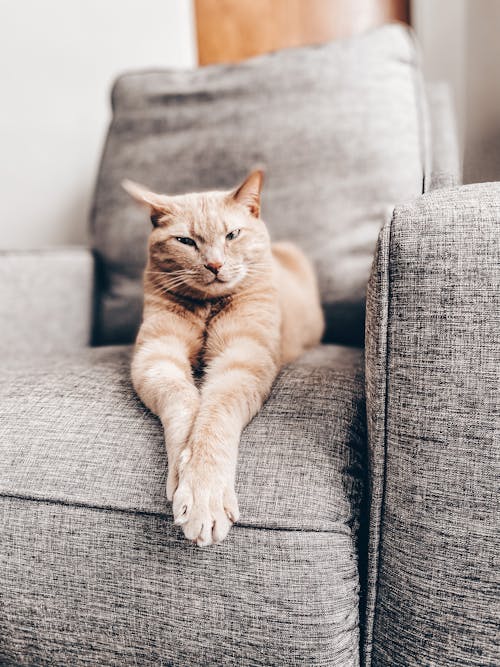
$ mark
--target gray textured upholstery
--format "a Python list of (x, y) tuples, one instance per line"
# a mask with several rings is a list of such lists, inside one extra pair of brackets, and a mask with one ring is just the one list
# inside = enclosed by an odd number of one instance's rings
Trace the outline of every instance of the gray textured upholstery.
[(66, 248), (61, 249), (34, 251), (13, 251), (0, 253), (0, 352), (3, 358), (18, 355), (43, 355), (52, 351), (64, 351), (82, 348), (89, 344), (91, 333), (94, 264), (91, 251), (81, 248)]
[(3, 547), (0, 560), (9, 557), (9, 580), (3, 579), (0, 650), (3, 667), (30, 665), (49, 667), (122, 667), (167, 665), (175, 667), (219, 665), (246, 666), (318, 665), (348, 667), (358, 664), (357, 613), (353, 588), (347, 601), (338, 596), (346, 587), (345, 577), (354, 582), (355, 563), (339, 570), (339, 539), (330, 532), (266, 531), (243, 527), (235, 528), (229, 542), (203, 551), (181, 539), (169, 520), (157, 514), (112, 512), (41, 502), (31, 503), (15, 498), (5, 498), (0, 505)]
[(362, 351), (328, 345), (312, 351), (282, 372), (267, 403), (243, 434), (237, 482), (242, 519), (222, 545), (202, 550), (187, 543), (172, 521), (164, 490), (166, 467), (161, 426), (134, 395), (129, 379), (130, 348), (105, 347), (39, 360), (6, 363), (0, 390), (2, 417), (0, 424), (0, 509), (2, 513), (0, 539), (0, 593), (0, 664), (83, 665), (212, 665), (219, 664), (258, 665), (307, 664), (353, 666), (359, 661), (357, 545), (356, 538), (365, 478), (366, 442), (364, 402), (364, 368)]
[[(129, 74), (117, 81), (113, 94), (114, 117), (104, 153), (93, 212), (93, 238), (98, 257), (100, 300), (95, 340), (101, 343), (131, 340), (141, 313), (139, 278), (149, 225), (117, 186), (124, 175), (169, 192), (233, 185), (257, 161), (269, 169), (263, 209), (274, 237), (295, 238), (317, 262), (332, 339), (361, 344), (365, 283), (375, 238), (384, 220), (369, 286), (366, 355), (367, 435), (363, 351), (353, 348), (322, 345), (282, 371), (267, 403), (243, 433), (236, 481), (242, 517), (223, 544), (202, 550), (186, 542), (174, 525), (165, 495), (166, 461), (159, 422), (135, 398), (129, 379), (130, 347), (85, 348), (91, 327), (93, 258), (86, 249), (0, 255), (0, 299), (2, 370), (0, 397), (0, 664), (7, 666), (252, 665), (354, 667), (359, 664), (360, 634), (365, 667), (475, 667), (500, 664), (497, 637), (498, 510), (500, 184), (438, 190), (461, 179), (448, 97), (443, 88), (430, 86), (427, 110), (412, 38), (402, 27), (390, 26), (350, 41), (269, 55), (237, 66), (217, 66), (196, 71)], [(361, 622), (358, 608), (360, 583), (363, 589)], [(431, 193), (417, 198), (423, 184)]]
[(459, 152), (457, 129), (450, 87), (444, 83), (434, 83), (426, 85), (426, 94), (428, 103), (431, 134), (430, 138), (431, 154), (431, 162), (430, 177), (426, 185), (426, 190), (430, 190), (456, 186), (462, 183), (461, 159)]
[(465, 667), (500, 664), (498, 629), (500, 607), (498, 598), (499, 508), (498, 494), (500, 414), (500, 184), (486, 184), (436, 191), (396, 210), (392, 221), (382, 232), (368, 292), (366, 366), (372, 514), (370, 520), (371, 535), (366, 650), (374, 665)]
[(114, 115), (103, 156), (94, 205), (93, 242), (99, 261), (102, 284), (96, 343), (130, 343), (139, 324), (141, 308), (141, 276), (150, 224), (148, 218), (119, 187), (125, 176), (167, 193), (233, 187), (256, 162), (265, 165), (268, 173), (263, 196), (263, 215), (275, 240), (282, 238), (297, 241), (316, 263), (329, 327), (326, 340), (363, 345), (365, 290), (378, 231), (396, 203), (407, 200), (422, 192), (424, 165), (428, 163), (428, 122), (422, 84), (413, 38), (403, 26), (392, 24), (358, 37), (319, 46), (286, 50), (231, 66), (217, 65), (190, 71), (162, 71), (126, 74), (116, 82), (112, 98)]

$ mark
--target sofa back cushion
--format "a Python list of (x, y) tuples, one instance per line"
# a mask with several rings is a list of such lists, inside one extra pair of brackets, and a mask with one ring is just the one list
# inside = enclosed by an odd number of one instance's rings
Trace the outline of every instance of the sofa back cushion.
[(287, 239), (297, 242), (316, 264), (327, 321), (326, 341), (363, 345), (365, 290), (377, 235), (396, 203), (413, 197), (421, 192), (427, 157), (424, 95), (413, 38), (405, 27), (392, 24), (355, 38), (311, 47), (286, 50), (233, 65), (218, 65), (187, 71), (157, 71), (125, 74), (117, 80), (112, 93), (113, 117), (102, 159), (94, 201), (92, 233), (99, 274), (94, 343), (126, 343), (133, 339), (141, 319), (142, 294), (141, 275), (145, 262), (149, 219), (120, 188), (121, 179), (130, 178), (166, 194), (234, 187), (255, 164), (263, 165), (267, 172), (262, 212), (274, 240)]

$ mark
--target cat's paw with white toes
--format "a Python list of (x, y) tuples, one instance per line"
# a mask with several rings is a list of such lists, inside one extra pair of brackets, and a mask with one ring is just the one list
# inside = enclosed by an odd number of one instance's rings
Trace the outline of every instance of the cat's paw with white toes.
[(239, 518), (238, 502), (234, 490), (233, 483), (225, 480), (223, 476), (215, 472), (209, 473), (205, 470), (200, 473), (186, 467), (182, 472), (173, 500), (174, 522), (182, 527), (185, 537), (200, 546), (206, 546), (221, 542), (227, 535), (231, 527)]

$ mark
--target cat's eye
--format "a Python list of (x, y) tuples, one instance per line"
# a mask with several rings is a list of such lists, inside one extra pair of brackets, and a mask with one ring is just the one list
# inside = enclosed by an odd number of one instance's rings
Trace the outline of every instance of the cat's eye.
[(240, 233), (240, 230), (238, 229), (232, 231), (226, 235), (226, 239), (230, 241), (238, 237)]
[(181, 243), (189, 246), (196, 247), (196, 244), (194, 240), (188, 237), (176, 237), (176, 240)]

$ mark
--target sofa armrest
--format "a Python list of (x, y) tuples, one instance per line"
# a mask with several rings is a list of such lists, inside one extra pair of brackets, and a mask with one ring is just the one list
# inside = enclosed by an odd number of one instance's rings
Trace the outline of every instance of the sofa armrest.
[(395, 211), (392, 220), (381, 232), (367, 295), (366, 354), (367, 404), (371, 477), (369, 563), (366, 607), (366, 665), (432, 665), (448, 666), (500, 664), (497, 639), (498, 603), (494, 590), (498, 552), (498, 473), (500, 357), (500, 183), (465, 186), (432, 192)]
[(26, 355), (41, 355), (55, 351), (67, 351), (87, 345), (90, 339), (94, 265), (93, 256), (89, 250), (80, 247), (38, 251), (10, 251), (0, 253), (0, 351), (4, 359)]

